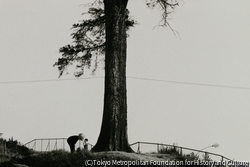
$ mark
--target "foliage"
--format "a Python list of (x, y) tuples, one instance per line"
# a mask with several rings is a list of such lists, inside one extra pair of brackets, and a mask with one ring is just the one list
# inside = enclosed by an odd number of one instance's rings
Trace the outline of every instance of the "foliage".
[(11, 154), (13, 156), (24, 156), (29, 155), (33, 153), (33, 151), (32, 151), (26, 147), (21, 144), (21, 143), (16, 140), (13, 140), (13, 137), (8, 140), (4, 139), (1, 138), (0, 141), (0, 152), (5, 152), (7, 154)]
[(169, 147), (169, 146), (164, 147), (163, 145), (162, 145), (158, 152), (162, 154), (171, 154), (180, 155), (181, 154), (179, 150), (174, 146)]
[(163, 10), (162, 17), (160, 24), (160, 25), (165, 26), (171, 27), (170, 26), (170, 25), (167, 21), (168, 17), (169, 19), (169, 15), (171, 15), (174, 11), (175, 7), (179, 5), (180, 0), (145, 0), (147, 1), (146, 5), (150, 8), (153, 9), (158, 7), (159, 9)]
[(17, 140), (13, 140), (13, 137), (8, 140), (0, 138), (0, 156), (1, 156), (0, 160), (0, 164), (5, 161), (8, 161), (14, 157), (21, 157), (28, 156), (34, 153), (33, 151), (24, 146), (19, 142)]
[[(73, 24), (72, 29), (74, 29), (74, 33), (71, 34), (73, 40), (73, 44), (64, 46), (59, 49), (59, 51), (62, 55), (54, 65), (58, 67), (59, 73), (59, 78), (67, 68), (70, 65), (76, 64), (76, 68), (81, 70), (74, 73), (75, 77), (79, 77), (84, 74), (84, 67), (90, 68), (93, 62), (93, 58), (95, 58), (94, 63), (94, 67), (92, 70), (94, 73), (97, 68), (98, 62), (99, 62), (104, 60), (103, 56), (105, 53), (105, 16), (103, 7), (103, 3), (98, 3), (98, 7), (90, 7), (88, 11), (89, 19), (81, 21), (81, 23)], [(129, 17), (129, 12), (127, 9), (126, 24), (127, 31), (137, 23), (135, 21)]]
[(193, 152), (187, 155), (189, 156), (191, 160), (199, 160), (199, 155), (198, 155)]
[[(66, 71), (68, 66), (75, 65), (78, 70), (73, 74), (77, 77), (81, 77), (84, 73), (84, 69), (86, 66), (89, 70), (91, 66), (93, 74), (96, 70), (99, 62), (104, 62), (105, 46), (105, 21), (104, 6), (103, 1), (99, 0), (95, 0), (90, 7), (87, 13), (83, 13), (88, 15), (90, 19), (83, 20), (79, 23), (73, 24), (72, 28), (74, 31), (71, 35), (73, 40), (73, 44), (69, 44), (64, 46), (59, 49), (59, 53), (61, 53), (62, 57), (57, 59), (59, 60), (53, 64), (57, 66), (59, 71), (59, 78)], [(174, 11), (175, 7), (179, 5), (180, 0), (146, 0), (146, 4), (150, 9), (159, 8), (162, 12), (162, 17), (159, 26), (169, 27), (175, 35), (178, 34), (170, 25), (167, 20)], [(136, 21), (132, 19), (129, 15), (129, 10), (127, 10), (126, 23), (127, 31), (137, 23)]]
[[(169, 159), (180, 162), (182, 162), (186, 165), (182, 165), (183, 167), (185, 166), (189, 166), (194, 162), (196, 162), (196, 165), (194, 165), (198, 167), (201, 166), (208, 166), (210, 165), (205, 165), (201, 163), (204, 162), (211, 162), (213, 161), (208, 154), (203, 155), (201, 159), (199, 159), (199, 155), (196, 154), (192, 152), (193, 153), (187, 154), (183, 154), (177, 147), (173, 146), (161, 146), (160, 151), (159, 149), (158, 153), (163, 154), (167, 154), (171, 155), (172, 158)], [(188, 161), (191, 163), (189, 165), (184, 162)], [(165, 156), (160, 155), (163, 157)], [(197, 162), (199, 161), (200, 163)]]
[(205, 154), (202, 156), (204, 161), (212, 161), (212, 160), (209, 155), (210, 154)]

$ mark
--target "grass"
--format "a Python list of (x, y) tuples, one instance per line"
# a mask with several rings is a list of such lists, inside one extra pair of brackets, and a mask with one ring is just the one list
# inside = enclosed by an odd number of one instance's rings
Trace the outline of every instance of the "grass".
[(94, 154), (88, 151), (83, 150), (79, 150), (75, 153), (71, 154), (70, 152), (63, 150), (58, 150), (56, 151), (52, 151), (44, 153), (40, 153), (19, 158), (14, 157), (10, 160), (1, 164), (0, 163), (0, 167), (9, 167), (14, 164), (24, 164), (30, 167), (85, 167), (85, 164), (86, 160), (106, 161), (117, 160), (128, 161), (132, 159), (125, 157), (117, 157), (113, 156), (111, 157), (107, 155), (103, 154)]
[(0, 142), (0, 164), (5, 161), (7, 161), (13, 158), (14, 157), (19, 157), (19, 158), (23, 157), (28, 156), (34, 153), (33, 151), (24, 146), (16, 140), (13, 140), (13, 138), (8, 139), (10, 140), (2, 139), (1, 137)]

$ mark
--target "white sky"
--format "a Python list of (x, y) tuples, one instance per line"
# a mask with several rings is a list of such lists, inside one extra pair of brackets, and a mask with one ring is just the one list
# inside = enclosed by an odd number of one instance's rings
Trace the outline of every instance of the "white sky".
[[(52, 66), (59, 56), (58, 49), (63, 46), (72, 42), (70, 35), (73, 31), (69, 28), (83, 18), (81, 14), (85, 9), (82, 5), (87, 1), (77, 0), (17, 0), (0, 0), (0, 105), (0, 131), (5, 139), (12, 137), (24, 143), (36, 138), (44, 138), (65, 137), (82, 132), (88, 137), (90, 143), (95, 144), (100, 130), (103, 106), (103, 78), (103, 71), (100, 67), (94, 79), (53, 82), (13, 83), (4, 83), (2, 82), (45, 80), (58, 79), (58, 70)], [(170, 30), (158, 27), (154, 28), (160, 20), (160, 11), (147, 9), (144, 0), (130, 0), (128, 7), (132, 15), (140, 24), (133, 28), (128, 39), (128, 49), (127, 76), (172, 81), (241, 87), (250, 87), (250, 49), (249, 45), (250, 39), (250, 9), (250, 0), (184, 0), (169, 22), (175, 30), (179, 32), (181, 39), (176, 38)], [(236, 89), (151, 81), (128, 78), (128, 128), (129, 142), (133, 143), (137, 141), (157, 142), (169, 144), (176, 143), (181, 146), (201, 149), (215, 143), (221, 144), (218, 148), (208, 148), (207, 151), (218, 153), (232, 159), (243, 160), (249, 160), (250, 132), (249, 114), (250, 106), (250, 89)], [(69, 75), (60, 79), (73, 78), (73, 70)], [(91, 76), (87, 74), (82, 78)]]

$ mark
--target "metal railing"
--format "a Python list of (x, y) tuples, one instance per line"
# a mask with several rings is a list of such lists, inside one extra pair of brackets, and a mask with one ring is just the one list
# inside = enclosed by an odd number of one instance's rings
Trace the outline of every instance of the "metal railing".
[[(23, 145), (30, 149), (37, 151), (49, 151), (62, 149), (65, 150), (69, 150), (69, 146), (65, 146), (67, 145), (67, 138), (44, 138), (40, 139), (34, 139), (29, 142)], [(78, 140), (78, 142), (76, 144), (77, 147), (79, 144), (79, 148), (83, 148), (83, 146), (82, 141)], [(93, 145), (88, 143), (87, 143), (90, 147), (91, 149)]]
[[(41, 139), (35, 139), (23, 145), (30, 149), (32, 149), (36, 151), (49, 151), (62, 149), (65, 150), (69, 150), (69, 146), (66, 147), (67, 143), (67, 138), (45, 138)], [(225, 161), (225, 160), (229, 161), (233, 161), (232, 160), (222, 155), (214, 153), (201, 150), (184, 147), (180, 146), (160, 143), (146, 142), (136, 142), (129, 145), (132, 147), (137, 145), (137, 153), (141, 153), (142, 151), (141, 146), (144, 145), (153, 145), (155, 149), (155, 145), (156, 147), (156, 151), (159, 153), (163, 147), (175, 148), (181, 155), (183, 155), (183, 151), (186, 150), (198, 153), (204, 153), (205, 157), (209, 155), (212, 155), (221, 158), (221, 161)], [(79, 144), (79, 148), (83, 148), (83, 146), (82, 141), (78, 140), (78, 141), (76, 144), (77, 147)], [(90, 148), (90, 149), (94, 146), (91, 144), (87, 143)]]
[(221, 161), (225, 161), (225, 160), (229, 161), (233, 161), (232, 160), (222, 155), (218, 154), (205, 151), (196, 149), (189, 148), (180, 146), (165, 144), (160, 143), (144, 142), (136, 142), (132, 144), (129, 145), (132, 146), (137, 145), (137, 153), (141, 153), (141, 146), (142, 144), (147, 145), (155, 145), (157, 147), (157, 151), (159, 154), (161, 147), (169, 147), (177, 149), (178, 152), (182, 155), (184, 150), (193, 151), (199, 153), (204, 153), (205, 156), (203, 157), (207, 157), (208, 155), (212, 155), (218, 157), (222, 158), (221, 159)]

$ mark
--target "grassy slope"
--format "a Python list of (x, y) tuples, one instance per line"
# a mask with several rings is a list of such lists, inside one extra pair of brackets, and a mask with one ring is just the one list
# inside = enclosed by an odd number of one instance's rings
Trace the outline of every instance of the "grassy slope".
[(171, 160), (179, 161), (183, 161), (188, 160), (192, 161), (198, 158), (194, 156), (183, 156), (178, 153), (175, 149), (162, 149), (160, 152), (162, 153), (147, 153), (145, 154), (129, 153), (117, 151), (104, 152), (92, 153), (88, 151), (82, 150), (78, 150), (76, 153), (72, 154), (67, 151), (63, 150), (52, 151), (48, 152), (35, 152), (23, 146), (19, 143), (17, 141), (13, 141), (13, 139), (9, 139), (9, 141), (1, 141), (2, 143), (5, 142), (6, 144), (5, 156), (1, 155), (3, 148), (0, 148), (0, 153), (1, 157), (0, 162), (0, 167), (13, 167), (11, 166), (20, 167), (76, 167), (80, 167), (85, 166), (86, 161), (91, 160), (95, 160), (101, 163), (105, 161), (111, 162), (115, 160), (120, 161), (133, 161), (137, 160), (150, 162), (151, 160), (156, 161), (173, 161)]
[(40, 153), (32, 154), (17, 158), (14, 157), (8, 161), (4, 162), (5, 163), (0, 164), (0, 167), (7, 167), (16, 166), (13, 164), (25, 165), (31, 167), (84, 167), (87, 160), (94, 160), (99, 161), (99, 163), (107, 161), (113, 163), (115, 160), (120, 161), (133, 161), (137, 160), (144, 161), (151, 161), (149, 160), (158, 161), (169, 161), (173, 160), (180, 161), (184, 161), (185, 159), (192, 160), (192, 158), (178, 155), (176, 154), (161, 154), (151, 153), (144, 154), (128, 153), (115, 151), (107, 152), (103, 152), (93, 153), (82, 150), (80, 150), (77, 152), (73, 154), (63, 150), (56, 150), (58, 151), (53, 151), (45, 153)]

